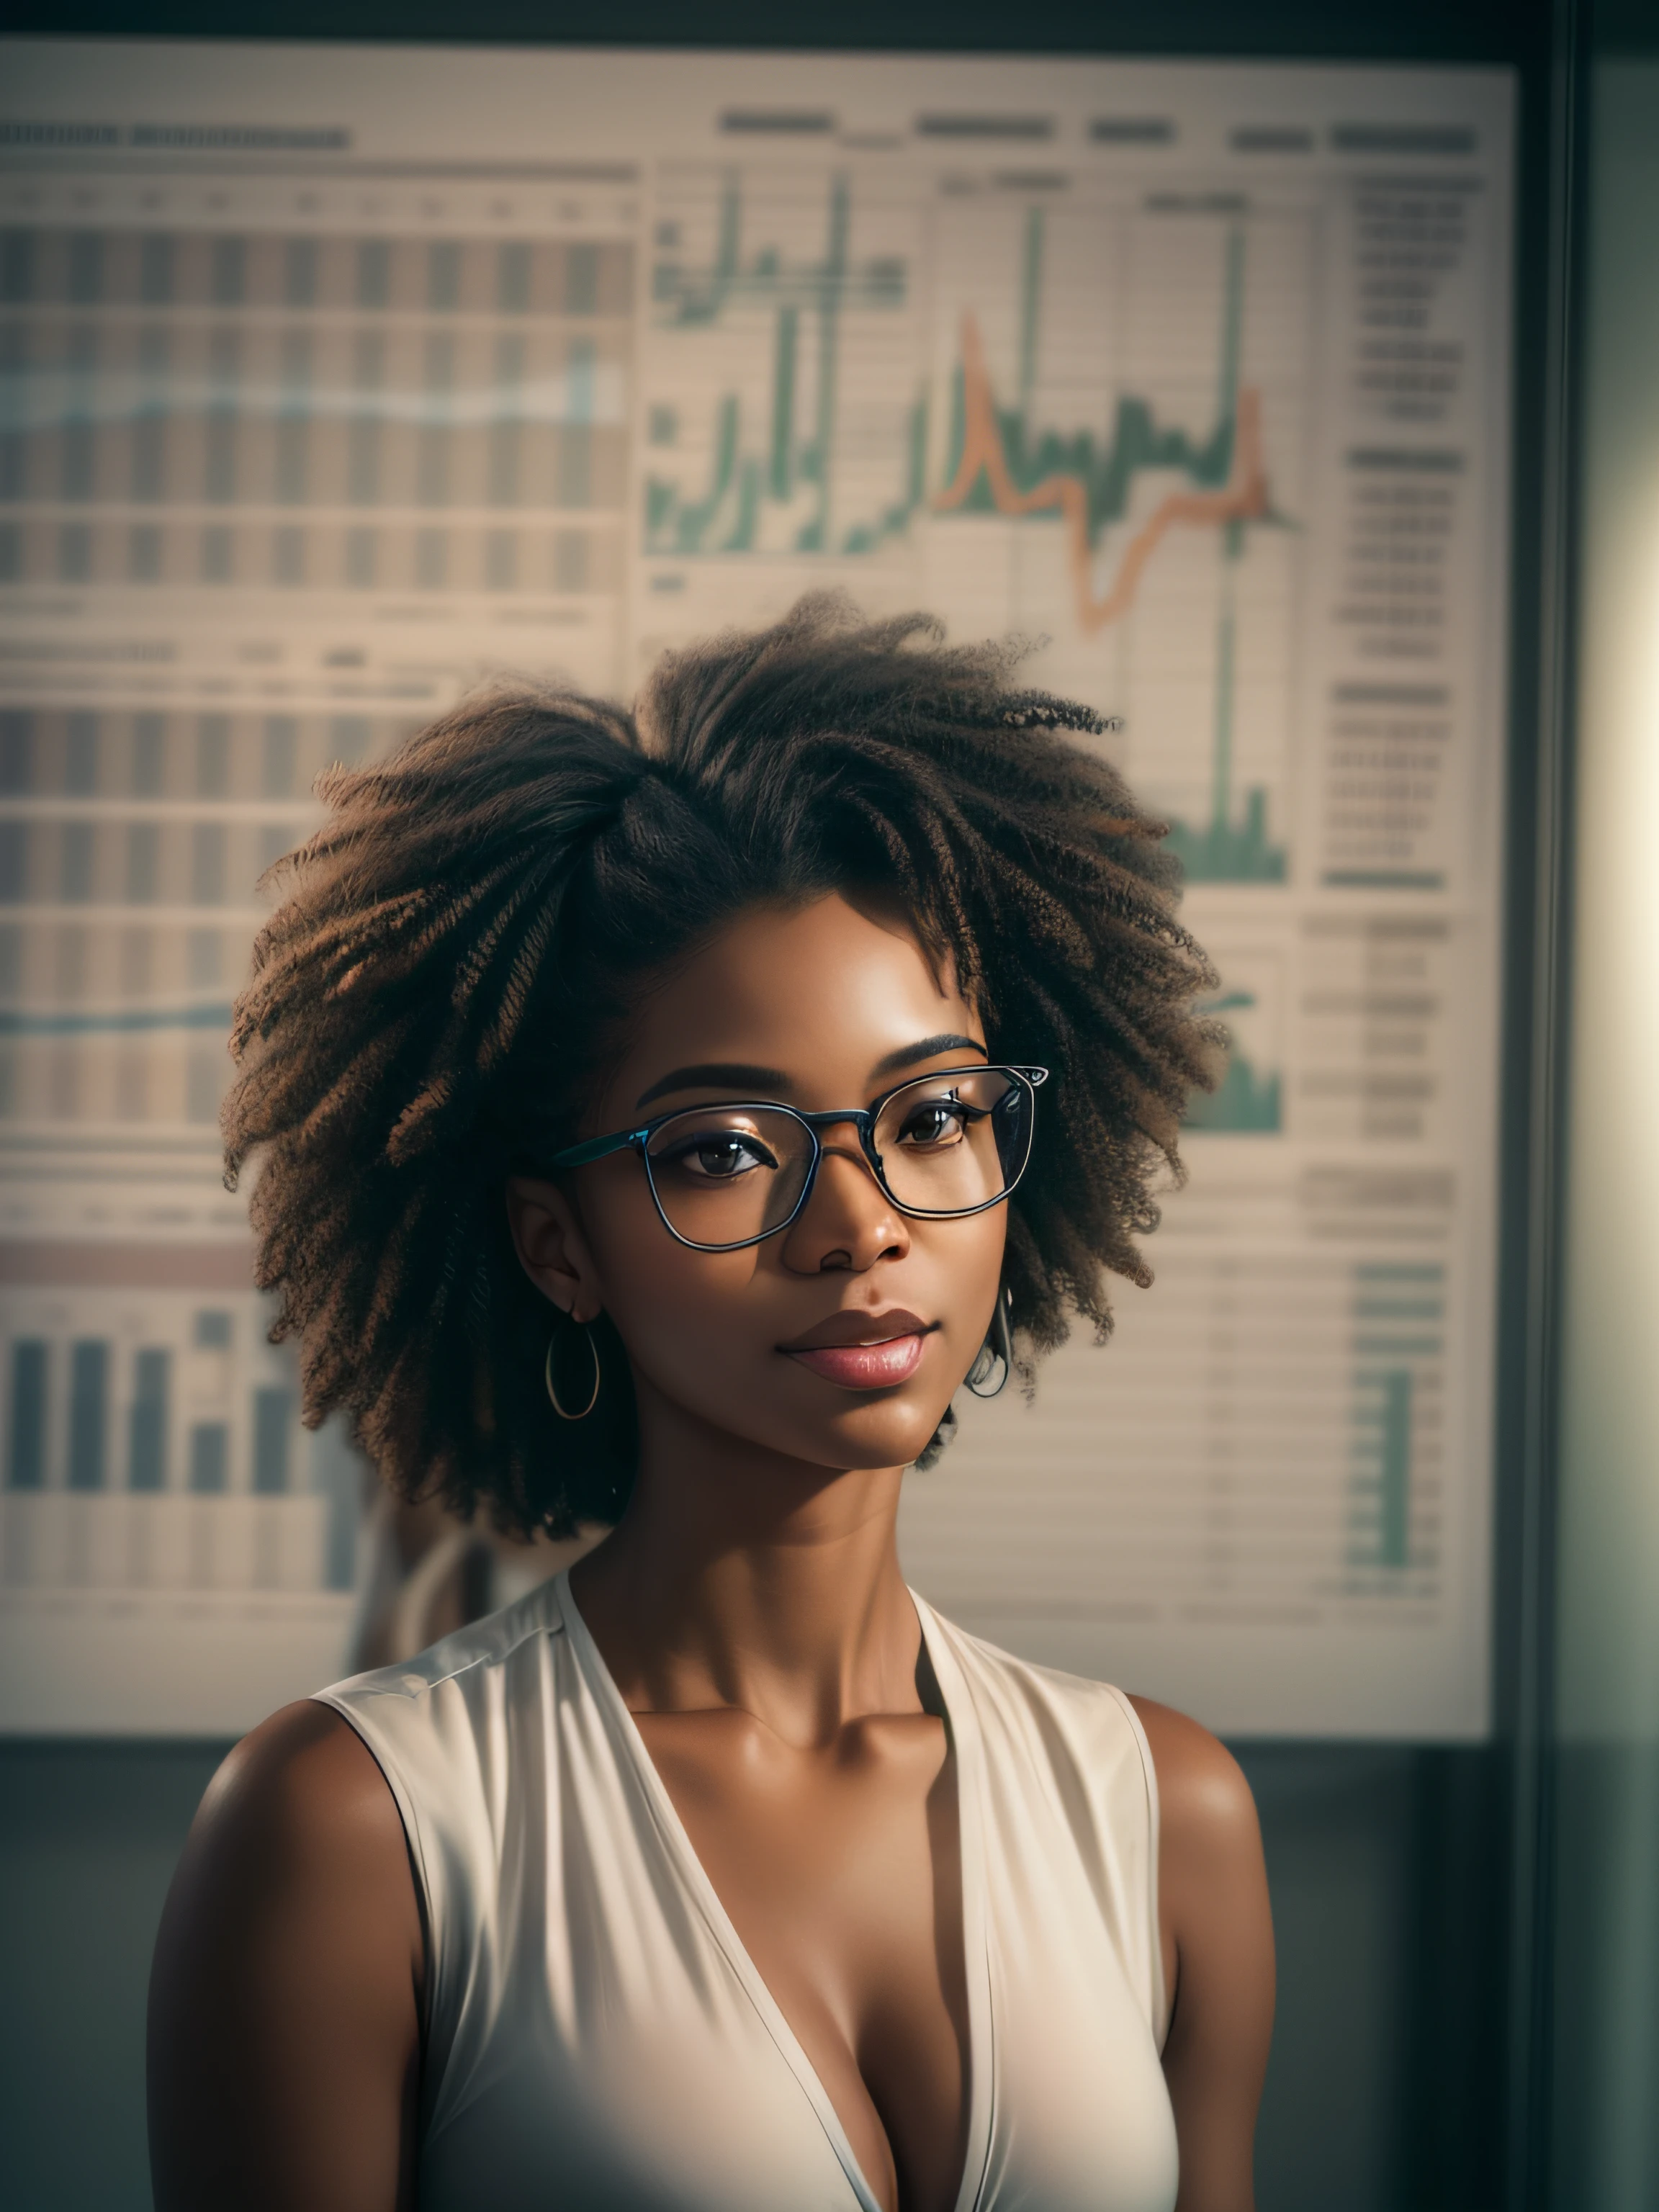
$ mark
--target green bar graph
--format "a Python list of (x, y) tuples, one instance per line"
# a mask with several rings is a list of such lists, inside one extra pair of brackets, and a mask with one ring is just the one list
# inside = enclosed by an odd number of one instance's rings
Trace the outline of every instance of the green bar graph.
[[(1250, 1134), (1278, 1133), (1282, 1126), (1281, 1077), (1276, 1069), (1259, 1070), (1235, 1034), (1231, 1039), (1224, 1076), (1214, 1091), (1194, 1093), (1184, 1118), (1187, 1128), (1212, 1133)], [(1212, 1016), (1245, 1012), (1257, 1006), (1255, 992), (1236, 988), (1203, 1004), (1200, 1012)]]
[(1219, 617), (1217, 651), (1215, 726), (1212, 778), (1212, 823), (1225, 824), (1230, 822), (1233, 723), (1235, 650), (1235, 615), (1230, 587)]
[(1167, 842), (1180, 860), (1188, 882), (1280, 883), (1285, 879), (1286, 853), (1269, 835), (1265, 789), (1253, 786), (1245, 792), (1242, 818), (1234, 820), (1232, 788), (1234, 726), (1237, 675), (1237, 640), (1232, 580), (1238, 552), (1231, 543), (1224, 543), (1223, 599), (1218, 625), (1209, 822), (1199, 830), (1178, 819), (1171, 821)]
[(779, 310), (774, 377), (770, 480), (771, 496), (781, 501), (788, 500), (793, 489), (793, 441), (795, 372), (799, 311), (793, 305)]
[(1217, 399), (1217, 423), (1237, 424), (1244, 294), (1244, 236), (1238, 228), (1229, 231), (1225, 248), (1223, 313)]
[(1443, 1368), (1444, 1280), (1439, 1263), (1376, 1261), (1359, 1264), (1354, 1270), (1353, 1510), (1350, 1568), (1362, 1573), (1395, 1576), (1432, 1565), (1433, 1540), (1419, 1534), (1421, 1460), (1426, 1449), (1431, 1469), (1437, 1461), (1436, 1401)]
[(1041, 206), (1030, 210), (1027, 219), (1022, 276), (1022, 302), (1019, 385), (1021, 411), (1029, 410), (1035, 387), (1041, 300), (1044, 219)]
[(1230, 1057), (1225, 1074), (1215, 1092), (1196, 1094), (1184, 1119), (1187, 1128), (1217, 1133), (1277, 1133), (1282, 1127), (1281, 1077), (1275, 1070), (1259, 1073), (1248, 1056), (1237, 1051)]
[(847, 253), (849, 213), (848, 190), (844, 176), (833, 179), (830, 197), (829, 221), (818, 318), (817, 399), (814, 439), (801, 458), (801, 474), (818, 486), (817, 514), (802, 526), (797, 537), (796, 550), (817, 554), (830, 550), (830, 514), (841, 301), (848, 273)]
[(1379, 1563), (1386, 1568), (1402, 1569), (1410, 1564), (1409, 1542), (1413, 1376), (1409, 1370), (1388, 1370), (1382, 1377), (1382, 1413), (1378, 1486)]

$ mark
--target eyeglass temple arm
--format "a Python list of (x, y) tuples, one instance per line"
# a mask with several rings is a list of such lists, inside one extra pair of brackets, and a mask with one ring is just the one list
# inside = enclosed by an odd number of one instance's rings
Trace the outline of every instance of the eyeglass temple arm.
[(617, 1133), (588, 1140), (564, 1149), (551, 1157), (548, 1163), (550, 1167), (567, 1168), (589, 1164), (637, 1144), (644, 1135), (643, 1130)]

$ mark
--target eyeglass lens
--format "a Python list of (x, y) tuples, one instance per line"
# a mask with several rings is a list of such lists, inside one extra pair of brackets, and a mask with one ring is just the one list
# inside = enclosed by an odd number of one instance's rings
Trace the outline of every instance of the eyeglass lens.
[[(647, 1148), (647, 1170), (665, 1218), (678, 1235), (692, 1244), (716, 1248), (752, 1242), (785, 1225), (800, 1200), (814, 1155), (811, 1132), (794, 1115), (774, 1107), (714, 1105), (676, 1114), (656, 1132)], [(907, 1212), (942, 1215), (963, 1214), (994, 1202), (1019, 1178), (1031, 1141), (1029, 1091), (1000, 1069), (957, 1069), (905, 1084), (886, 1101), (874, 1125), (873, 1143), (889, 1194)], [(821, 1140), (830, 1149), (855, 1142), (850, 1125), (823, 1129)]]

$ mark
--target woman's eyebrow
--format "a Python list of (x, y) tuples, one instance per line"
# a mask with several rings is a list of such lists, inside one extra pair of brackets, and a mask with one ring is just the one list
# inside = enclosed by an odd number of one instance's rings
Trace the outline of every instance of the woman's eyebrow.
[(889, 1053), (871, 1071), (872, 1077), (877, 1078), (896, 1072), (914, 1063), (952, 1051), (964, 1049), (988, 1059), (988, 1048), (978, 1041), (963, 1035), (948, 1033), (932, 1036)]
[(676, 1068), (643, 1091), (636, 1100), (636, 1109), (680, 1089), (697, 1087), (723, 1087), (759, 1094), (770, 1094), (793, 1087), (786, 1073), (777, 1069), (748, 1063), (703, 1063)]

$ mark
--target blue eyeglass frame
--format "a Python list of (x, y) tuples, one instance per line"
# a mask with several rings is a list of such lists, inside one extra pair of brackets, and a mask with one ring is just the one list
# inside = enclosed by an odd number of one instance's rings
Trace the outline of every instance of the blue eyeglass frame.
[[(907, 1078), (879, 1096), (866, 1108), (807, 1113), (776, 1100), (718, 1100), (702, 1102), (707, 1107), (728, 1111), (764, 1110), (785, 1114), (807, 1128), (813, 1152), (799, 1197), (786, 1218), (758, 1235), (721, 1244), (703, 1244), (684, 1236), (669, 1219), (653, 1176), (648, 1146), (656, 1133), (673, 1121), (699, 1110), (697, 1104), (676, 1108), (634, 1129), (612, 1133), (562, 1149), (546, 1162), (550, 1169), (567, 1169), (588, 1164), (628, 1148), (638, 1152), (654, 1205), (666, 1232), (685, 1248), (702, 1252), (744, 1249), (785, 1231), (799, 1218), (811, 1198), (824, 1152), (818, 1130), (849, 1122), (857, 1127), (862, 1154), (879, 1189), (899, 1211), (917, 1218), (964, 1218), (1006, 1202), (1024, 1177), (1035, 1138), (1035, 1092), (1051, 1075), (1048, 1067), (1018, 1064), (976, 1062)], [(1025, 1091), (1030, 1122), (1025, 1158), (1014, 1176), (997, 1196), (970, 1207), (937, 1212), (907, 1206), (895, 1196), (886, 1180), (873, 1142), (875, 1123), (889, 1101), (911, 1085), (968, 1073), (999, 1073), (1011, 1078)]]

